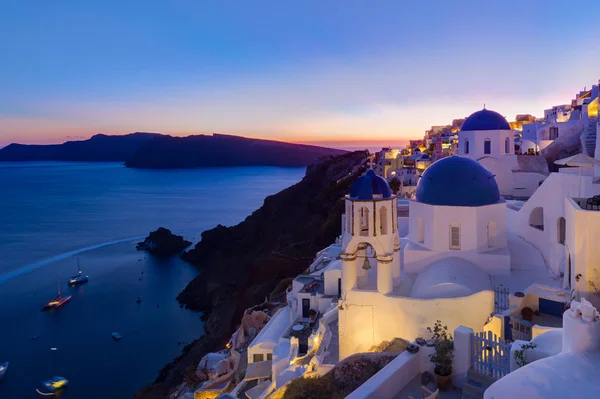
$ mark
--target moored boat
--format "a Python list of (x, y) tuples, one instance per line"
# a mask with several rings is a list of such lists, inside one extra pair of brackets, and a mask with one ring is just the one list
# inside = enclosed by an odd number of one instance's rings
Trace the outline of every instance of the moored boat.
[[(41, 310), (42, 311), (57, 309), (63, 306), (63, 305), (71, 300), (72, 296), (70, 296), (62, 297), (60, 291), (60, 282), (58, 281), (58, 292), (56, 297), (44, 305)], [(58, 280), (58, 276), (57, 279)]]
[(55, 376), (43, 382), (42, 383), (41, 389), (35, 389), (40, 394), (46, 396), (50, 396), (55, 394), (59, 391), (67, 387), (68, 385), (68, 381), (65, 377)]
[(77, 274), (72, 276), (69, 280), (69, 285), (74, 286), (82, 284), (88, 282), (88, 278), (89, 279), (87, 275), (83, 275), (80, 266), (79, 262), (79, 258), (77, 258), (78, 273)]
[(116, 341), (120, 340), (122, 337), (122, 335), (117, 332), (112, 332), (112, 338)]
[(5, 363), (0, 363), (0, 378), (1, 380), (4, 376), (9, 365), (9, 362), (3, 362)]

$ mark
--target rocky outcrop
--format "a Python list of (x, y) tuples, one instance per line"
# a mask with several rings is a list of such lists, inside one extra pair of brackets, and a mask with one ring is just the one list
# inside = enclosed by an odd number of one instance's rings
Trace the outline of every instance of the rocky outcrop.
[(148, 237), (146, 237), (144, 241), (137, 244), (136, 248), (139, 250), (146, 250), (153, 255), (163, 257), (171, 256), (182, 252), (186, 248), (192, 244), (191, 242), (186, 240), (181, 236), (173, 234), (170, 230), (163, 227), (159, 227), (158, 230), (151, 232)]
[(306, 166), (313, 163), (322, 156), (341, 155), (347, 151), (321, 147), (247, 138), (236, 136), (216, 134), (212, 135), (200, 135), (185, 137), (178, 137), (164, 136), (147, 143), (126, 162), (126, 167), (139, 168), (149, 168), (162, 169), (237, 166), (278, 166), (291, 167)]
[(153, 385), (138, 393), (137, 399), (160, 397), (182, 381), (186, 368), (197, 364), (207, 352), (222, 349), (236, 329), (245, 309), (250, 305), (261, 303), (281, 279), (294, 277), (308, 267), (316, 252), (332, 243), (341, 232), (341, 217), (344, 207), (343, 197), (348, 193), (352, 184), (364, 170), (364, 163), (368, 153), (361, 151), (334, 157), (327, 157), (308, 167), (304, 178), (298, 183), (265, 199), (263, 206), (238, 225), (231, 227), (219, 226), (202, 234), (202, 240), (191, 250), (181, 255), (184, 259), (200, 267), (200, 273), (177, 298), (188, 308), (203, 312), (205, 335), (186, 349), (182, 355), (163, 370)]

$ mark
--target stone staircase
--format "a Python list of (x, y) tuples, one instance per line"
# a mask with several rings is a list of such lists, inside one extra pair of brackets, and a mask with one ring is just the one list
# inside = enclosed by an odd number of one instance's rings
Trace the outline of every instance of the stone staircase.
[(581, 141), (582, 145), (583, 153), (594, 158), (595, 154), (597, 134), (597, 128), (598, 118), (590, 118), (587, 126), (584, 130), (581, 136)]
[(477, 373), (472, 369), (469, 369), (467, 376), (467, 380), (462, 389), (462, 399), (483, 399), (485, 390), (496, 380), (488, 376)]

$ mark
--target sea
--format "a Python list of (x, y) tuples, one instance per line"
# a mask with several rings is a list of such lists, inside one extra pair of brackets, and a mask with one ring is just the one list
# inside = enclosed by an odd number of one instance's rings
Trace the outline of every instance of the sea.
[[(40, 398), (36, 391), (43, 381), (53, 376), (64, 376), (70, 383), (60, 397), (67, 399), (109, 399), (132, 398), (136, 391), (153, 381), (162, 367), (178, 355), (185, 345), (204, 334), (200, 314), (181, 308), (175, 297), (199, 272), (176, 256), (166, 259), (158, 259), (134, 247), (150, 232), (163, 226), (195, 243), (200, 240), (202, 231), (220, 224), (228, 226), (239, 223), (261, 206), (266, 197), (300, 181), (305, 172), (305, 168), (246, 167), (181, 170), (149, 170), (129, 169), (118, 163), (81, 163), (32, 162), (28, 163), (0, 163), (0, 362), (9, 361), (10, 365), (0, 385), (0, 399)], [(72, 299), (56, 312), (40, 312), (41, 307), (60, 290), (62, 296), (72, 295)], [(89, 282), (76, 288), (68, 288), (67, 279), (77, 271), (78, 261)], [(111, 332), (119, 332), (123, 337), (118, 342), (112, 339)]]

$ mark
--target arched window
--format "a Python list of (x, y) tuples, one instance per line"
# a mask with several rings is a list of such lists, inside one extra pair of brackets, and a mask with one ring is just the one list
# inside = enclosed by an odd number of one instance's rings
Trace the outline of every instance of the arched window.
[(495, 245), (496, 237), (496, 223), (493, 219), (488, 222), (487, 231), (488, 247), (492, 249)]
[(360, 219), (360, 235), (363, 236), (369, 236), (369, 210), (365, 207), (361, 207), (359, 211)]
[(566, 234), (566, 219), (563, 217), (559, 217), (557, 223), (557, 240), (559, 244), (565, 244)]
[(465, 154), (469, 154), (469, 140), (467, 139), (465, 139), (464, 144), (464, 152)]
[(387, 213), (388, 213), (387, 209), (384, 205), (383, 207), (381, 207), (379, 211), (380, 215), (380, 235), (387, 235), (388, 233), (388, 217)]
[(532, 211), (529, 218), (529, 224), (530, 226), (542, 231), (544, 230), (544, 226), (543, 209), (542, 207), (537, 207), (532, 210)]
[(424, 223), (422, 218), (420, 217), (419, 216), (417, 223), (417, 242), (423, 244), (424, 242)]
[(449, 240), (449, 249), (454, 250), (460, 250), (460, 225), (457, 223), (452, 223), (451, 225), (450, 223)]
[(484, 154), (491, 154), (491, 140), (488, 138), (486, 138), (484, 142)]
[(506, 138), (505, 139), (505, 153), (508, 154), (510, 153), (510, 141), (508, 137)]

